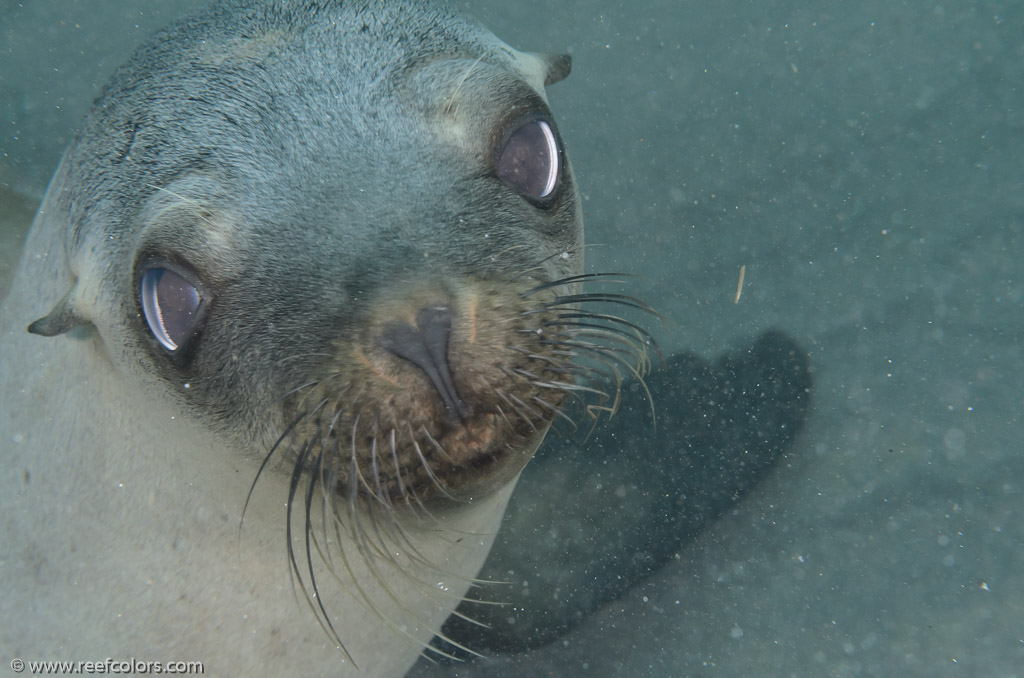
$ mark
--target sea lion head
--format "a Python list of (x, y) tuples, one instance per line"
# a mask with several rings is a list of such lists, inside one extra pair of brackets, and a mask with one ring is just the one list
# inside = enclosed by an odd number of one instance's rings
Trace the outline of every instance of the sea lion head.
[(50, 207), (66, 221), (66, 263), (75, 283), (50, 314), (30, 326), (36, 334), (51, 335), (89, 324), (115, 367), (168, 398), (225, 442), (225, 448), (256, 460), (285, 459), (297, 478), (304, 474), (345, 511), (371, 510), (426, 515), (435, 505), (468, 502), (512, 481), (571, 398), (594, 389), (579, 380), (604, 364), (614, 373), (623, 351), (643, 354), (643, 339), (612, 317), (580, 309), (591, 298), (582, 292), (582, 218), (576, 183), (543, 88), (568, 74), (569, 59), (517, 52), (471, 21), (416, 4), (308, 2), (296, 4), (223, 3), (156, 36), (117, 72), (89, 115), (53, 181), (59, 189)]

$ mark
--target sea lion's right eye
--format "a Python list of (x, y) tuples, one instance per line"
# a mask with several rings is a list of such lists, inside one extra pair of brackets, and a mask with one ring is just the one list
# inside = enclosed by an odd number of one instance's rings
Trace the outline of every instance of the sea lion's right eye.
[(197, 287), (181, 275), (167, 268), (156, 267), (146, 270), (141, 279), (141, 298), (145, 318), (151, 332), (164, 348), (170, 351), (176, 351), (188, 341), (196, 332), (198, 326), (199, 312), (203, 299)]
[(544, 119), (536, 118), (525, 122), (512, 132), (498, 156), (497, 165), (497, 174), (500, 179), (522, 195), (532, 200), (544, 200), (552, 196), (556, 188), (559, 175), (560, 151), (557, 139), (551, 125)]

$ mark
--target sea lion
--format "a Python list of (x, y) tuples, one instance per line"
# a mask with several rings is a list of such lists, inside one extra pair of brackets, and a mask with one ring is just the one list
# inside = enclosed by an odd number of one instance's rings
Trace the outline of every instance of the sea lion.
[(2, 508), (3, 646), (20, 659), (199, 661), (209, 675), (402, 675), (468, 589), (490, 546), (517, 476), (569, 399), (598, 395), (590, 412), (613, 407), (617, 376), (643, 368), (647, 339), (637, 327), (586, 306), (595, 301), (644, 306), (626, 297), (580, 289), (597, 276), (582, 274), (582, 223), (575, 181), (543, 90), (569, 73), (569, 58), (516, 52), (473, 21), (415, 2), (222, 2), (157, 34), (115, 73), (66, 152), (38, 212), (0, 321), (0, 369), (4, 375)]

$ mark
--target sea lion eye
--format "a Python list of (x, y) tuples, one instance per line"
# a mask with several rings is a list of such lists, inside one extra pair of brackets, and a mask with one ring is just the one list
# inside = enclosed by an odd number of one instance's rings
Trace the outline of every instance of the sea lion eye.
[(148, 270), (143, 274), (141, 281), (141, 296), (145, 318), (150, 329), (156, 339), (169, 351), (175, 351), (194, 335), (198, 321), (198, 313), (202, 298), (197, 287), (180, 274), (166, 268), (155, 267)]
[(497, 163), (497, 174), (500, 179), (525, 197), (535, 200), (540, 200), (550, 197), (554, 191), (558, 180), (560, 153), (556, 138), (550, 124), (542, 119), (533, 119), (522, 124), (509, 136), (499, 156)]

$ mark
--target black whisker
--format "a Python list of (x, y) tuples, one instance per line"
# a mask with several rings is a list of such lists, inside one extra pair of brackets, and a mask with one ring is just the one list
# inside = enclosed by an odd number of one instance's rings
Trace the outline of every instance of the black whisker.
[[(323, 601), (316, 578), (312, 557), (311, 541), (312, 527), (311, 514), (312, 502), (316, 487), (316, 483), (312, 479), (308, 485), (305, 500), (305, 543), (307, 570), (309, 575), (311, 588), (324, 622), (329, 630), (329, 634), (339, 645), (345, 654), (358, 670), (358, 666), (354, 659), (345, 647), (334, 627)], [(314, 468), (320, 466), (320, 457), (323, 453), (322, 450), (313, 463)], [(289, 504), (289, 513), (295, 495), (291, 494)], [(291, 523), (289, 518), (289, 533)], [(299, 578), (300, 586), (303, 584)]]
[[(313, 590), (312, 596), (307, 588), (299, 567), (293, 544), (293, 533), (292, 526), (294, 505), (300, 483), (305, 474), (307, 460), (317, 440), (316, 436), (312, 440), (303, 445), (298, 455), (293, 471), (289, 489), (286, 516), (286, 533), (288, 558), (291, 568), (293, 586), (297, 582), (303, 594), (304, 599), (316, 618), (323, 631), (335, 642), (353, 665), (358, 666), (345, 646), (325, 610), (313, 575), (312, 557), (309, 538), (310, 524), (310, 500), (307, 496), (305, 527), (306, 531), (306, 560)], [(312, 600), (315, 596), (320, 612), (314, 606)], [(311, 479), (309, 493), (313, 491), (315, 484)]]
[(599, 280), (603, 282), (623, 283), (627, 282), (619, 278), (632, 278), (636, 276), (626, 273), (605, 272), (607, 273), (588, 273), (570, 276), (546, 283), (540, 284), (521, 293), (520, 297), (525, 299), (541, 291), (584, 281)]
[(296, 417), (286, 428), (272, 446), (260, 465), (248, 491), (239, 522), (239, 541), (241, 537), (241, 532), (247, 508), (250, 503), (255, 487), (271, 459), (276, 453), (281, 444), (301, 421), (306, 418), (307, 413), (303, 412)]
[(532, 401), (540, 405), (552, 413), (556, 417), (566, 421), (572, 428), (574, 432), (579, 428), (575, 421), (564, 412), (562, 408), (551, 404), (538, 396), (533, 396)]
[[(621, 332), (627, 336), (632, 336), (642, 338), (645, 343), (651, 345), (654, 350), (660, 354), (660, 350), (657, 343), (654, 339), (650, 332), (637, 324), (622, 318), (616, 316), (585, 311), (578, 311), (574, 312), (561, 312), (557, 314), (556, 318), (561, 321), (580, 320), (598, 320), (612, 323), (613, 326), (618, 325), (624, 326), (634, 331), (636, 335), (632, 335), (619, 327), (615, 330)], [(594, 327), (605, 327), (612, 330), (612, 327), (597, 325), (595, 323)]]
[[(449, 493), (444, 483), (435, 475), (420, 446), (412, 430), (410, 424), (409, 428), (412, 444), (431, 483), (446, 497), (454, 501), (460, 501), (455, 497)], [(444, 453), (439, 444), (424, 429), (427, 437), (438, 450), (442, 454), (447, 457)]]
[(510, 406), (515, 413), (535, 432), (538, 431), (537, 427), (529, 417), (521, 411), (519, 405), (510, 399), (510, 397), (503, 391), (498, 389), (494, 389), (495, 393)]
[(548, 309), (564, 306), (573, 306), (577, 304), (595, 302), (621, 305), (639, 310), (656, 316), (661, 317), (652, 307), (637, 298), (627, 295), (612, 293), (603, 293), (595, 292), (559, 296), (552, 300), (541, 304)]

